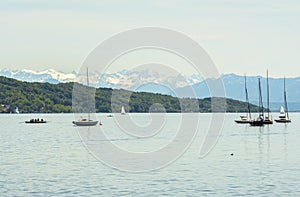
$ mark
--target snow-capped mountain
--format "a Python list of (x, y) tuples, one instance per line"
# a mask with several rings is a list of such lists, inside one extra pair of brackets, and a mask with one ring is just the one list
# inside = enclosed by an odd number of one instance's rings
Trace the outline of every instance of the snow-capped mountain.
[[(95, 72), (89, 73), (89, 81), (91, 86), (98, 87), (117, 88), (121, 88), (136, 91), (142, 91), (151, 92), (174, 95), (172, 92), (173, 89), (188, 86), (201, 82), (202, 80), (201, 76), (197, 75), (193, 75), (187, 76), (178, 74), (170, 73), (165, 73), (149, 69), (144, 69), (142, 70), (122, 70), (118, 72), (112, 73), (105, 73)], [(50, 69), (43, 71), (39, 72), (26, 69), (18, 70), (0, 69), (0, 75), (12, 78), (23, 81), (32, 82), (45, 82), (57, 84), (58, 83), (72, 82), (75, 81), (85, 83), (86, 80), (85, 73), (80, 74), (74, 71), (71, 73), (65, 73), (57, 71)]]
[(94, 86), (100, 87), (121, 88), (136, 91), (142, 91), (160, 93), (169, 94), (172, 89), (183, 87), (195, 84), (200, 82), (203, 80), (201, 76), (195, 75), (190, 76), (177, 74), (177, 75), (162, 73), (151, 70), (135, 70), (133, 71), (124, 70), (114, 73), (98, 73), (98, 77), (94, 77), (99, 81), (91, 81)]
[[(207, 82), (216, 80), (209, 78), (205, 80), (200, 76), (195, 74), (187, 76), (174, 73), (163, 72), (159, 72), (159, 70), (144, 69), (140, 70), (123, 70), (113, 73), (89, 72), (90, 85), (95, 87), (120, 88), (134, 91), (143, 92), (159, 93), (164, 94), (181, 97), (192, 97), (203, 98), (212, 96), (207, 86)], [(19, 70), (0, 69), (0, 75), (23, 81), (34, 82), (62, 83), (66, 82), (81, 81), (85, 84), (86, 82), (86, 74), (82, 73), (81, 75), (74, 71), (71, 73), (65, 73), (56, 71), (51, 69), (40, 72), (25, 69)], [(244, 76), (241, 76), (233, 74), (225, 74), (220, 76), (220, 78), (223, 82), (225, 90), (225, 97), (245, 101), (244, 84)], [(286, 78), (286, 84), (289, 104), (293, 110), (300, 110), (300, 77), (294, 78)], [(278, 110), (283, 101), (283, 79), (270, 77), (269, 80), (271, 109)], [(258, 89), (257, 84), (258, 78), (261, 78), (262, 84), (262, 88), (263, 100), (266, 101), (266, 78), (259, 76), (247, 76), (247, 84), (250, 102), (253, 103), (258, 103)], [(82, 80), (78, 80), (80, 75), (82, 76)]]
[(45, 82), (57, 84), (58, 83), (62, 83), (74, 81), (76, 77), (76, 73), (74, 72), (68, 74), (61, 72), (56, 71), (52, 69), (50, 69), (43, 71), (39, 72), (26, 69), (18, 70), (0, 69), (0, 75), (3, 76), (16, 79), (21, 81), (34, 82)]

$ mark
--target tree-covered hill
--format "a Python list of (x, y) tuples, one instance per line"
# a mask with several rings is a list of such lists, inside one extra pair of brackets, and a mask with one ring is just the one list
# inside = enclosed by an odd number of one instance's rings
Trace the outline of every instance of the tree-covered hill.
[[(226, 112), (243, 112), (247, 111), (247, 103), (235, 100), (222, 98), (214, 98), (216, 101), (214, 106), (211, 105), (212, 98), (201, 99), (182, 98), (178, 98), (166, 95), (141, 92), (133, 92), (125, 90), (120, 90), (105, 88), (97, 88), (95, 95), (95, 106), (96, 112), (119, 112), (122, 105), (124, 105), (127, 112), (147, 112), (151, 111), (156, 112), (210, 112), (214, 109), (213, 111), (222, 111), (223, 107), (222, 102), (226, 102)], [(59, 84), (39, 83), (35, 82), (33, 83), (17, 81), (17, 80), (0, 76), (0, 112), (12, 112), (17, 106), (21, 114), (22, 113), (31, 113), (35, 112), (50, 113), (72, 112), (72, 95), (74, 83), (63, 83)], [(251, 105), (251, 111), (257, 111), (257, 106)], [(200, 109), (195, 108), (195, 103), (199, 108)]]

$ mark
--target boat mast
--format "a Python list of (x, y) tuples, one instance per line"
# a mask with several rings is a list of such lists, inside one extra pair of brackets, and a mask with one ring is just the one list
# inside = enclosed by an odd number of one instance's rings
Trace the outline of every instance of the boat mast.
[(270, 113), (269, 97), (269, 86), (268, 73), (268, 68), (267, 71), (267, 106), (268, 110), (267, 108), (268, 112), (268, 119), (270, 117), (269, 113)]
[(259, 116), (262, 116), (263, 118), (264, 112), (262, 98), (261, 87), (260, 78), (258, 79), (259, 87), (259, 109), (260, 107), (259, 112)]
[(90, 119), (90, 111), (89, 106), (90, 108), (89, 101), (90, 103), (89, 98), (89, 83), (88, 70), (88, 66), (86, 69), (87, 74), (86, 72), (87, 76), (87, 86), (88, 90), (87, 93), (88, 105), (87, 109), (88, 107), (88, 122)]
[(245, 89), (246, 99), (248, 110), (249, 117), (251, 120), (251, 116), (250, 105), (248, 96), (247, 85), (246, 78), (246, 74), (244, 75), (245, 81)]
[(289, 119), (288, 110), (287, 102), (286, 95), (286, 89), (285, 85), (286, 87), (285, 76), (284, 78), (284, 100), (285, 108), (287, 119)]

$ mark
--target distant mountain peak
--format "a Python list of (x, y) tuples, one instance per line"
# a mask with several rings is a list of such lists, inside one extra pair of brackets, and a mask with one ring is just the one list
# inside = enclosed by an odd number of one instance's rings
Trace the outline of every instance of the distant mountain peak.
[(67, 74), (62, 72), (59, 72), (53, 69), (49, 69), (42, 71), (35, 71), (27, 69), (23, 69), (19, 70), (15, 69), (16, 70), (12, 70), (5, 68), (4, 69), (0, 69), (0, 75), (12, 78), (23, 81), (34, 82), (47, 82), (51, 83), (68, 82), (74, 81), (75, 77), (76, 79), (76, 74), (74, 73)]
[[(105, 73), (91, 73), (90, 78), (90, 84), (95, 87), (119, 88), (135, 91), (141, 91), (171, 95), (178, 94), (183, 97), (192, 97), (196, 95), (191, 94), (191, 87), (198, 98), (212, 97), (207, 86), (207, 81), (204, 81), (203, 77), (198, 74), (186, 75), (176, 73), (159, 72), (157, 67), (148, 67), (131, 70), (124, 69), (117, 72)], [(49, 69), (42, 71), (35, 71), (27, 69), (17, 70), (19, 69), (9, 69), (5, 68), (0, 70), (0, 75), (23, 81), (32, 82), (46, 82), (55, 84), (58, 83), (72, 82), (77, 80), (77, 72), (75, 71), (68, 73), (61, 72), (54, 69)], [(223, 82), (226, 93), (226, 97), (238, 100), (244, 100), (244, 76), (238, 75), (234, 73), (229, 73), (227, 74), (223, 74), (219, 77)], [(257, 90), (257, 79), (262, 78), (262, 86), (263, 96), (266, 97), (266, 80), (264, 76), (257, 76), (247, 76), (247, 82), (249, 97), (250, 101), (255, 103), (258, 97)], [(293, 78), (287, 78), (286, 82), (288, 102), (299, 102), (300, 94), (300, 77)], [(270, 102), (282, 102), (283, 96), (283, 78), (270, 78)], [(211, 78), (205, 80), (215, 80), (217, 79), (212, 78)]]

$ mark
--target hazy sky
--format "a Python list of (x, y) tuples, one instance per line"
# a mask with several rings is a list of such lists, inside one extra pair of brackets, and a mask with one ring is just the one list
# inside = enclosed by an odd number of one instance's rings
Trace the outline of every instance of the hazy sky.
[(68, 72), (78, 69), (88, 54), (102, 41), (117, 33), (134, 28), (149, 26), (155, 26), (169, 28), (183, 33), (195, 40), (208, 52), (221, 73), (232, 73), (254, 75), (264, 75), (266, 68), (269, 68), (270, 75), (275, 77), (288, 76), (300, 76), (300, 0), (274, 0), (270, 1), (252, 0), (210, 0), (204, 1), (194, 0), (188, 1), (166, 0), (143, 1), (131, 0), (116, 1), (108, 0), (2, 0), (0, 8), (0, 68), (26, 68), (40, 71), (51, 68), (61, 71)]

